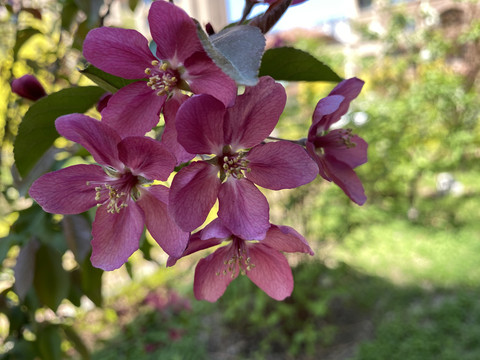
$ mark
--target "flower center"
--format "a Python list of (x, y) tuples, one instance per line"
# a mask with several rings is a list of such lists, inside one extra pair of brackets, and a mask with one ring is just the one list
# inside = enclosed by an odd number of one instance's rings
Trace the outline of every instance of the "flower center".
[(244, 172), (250, 172), (251, 169), (248, 166), (249, 162), (250, 161), (244, 158), (245, 154), (241, 153), (237, 153), (233, 154), (227, 154), (222, 157), (224, 158), (219, 158), (219, 164), (222, 169), (221, 175), (222, 181), (229, 176), (233, 176), (237, 179), (241, 179), (245, 177)]
[(251, 258), (248, 256), (246, 247), (243, 240), (235, 238), (234, 237), (232, 246), (233, 250), (232, 254), (230, 258), (224, 261), (224, 270), (216, 272), (216, 276), (225, 275), (229, 274), (233, 279), (235, 276), (238, 268), (241, 275), (245, 275), (247, 271), (249, 271), (256, 266), (251, 262)]
[(339, 132), (339, 144), (346, 146), (347, 148), (351, 148), (356, 147), (356, 143), (352, 142), (351, 140), (354, 136), (353, 132), (352, 134), (352, 129), (341, 129)]
[(179, 78), (174, 70), (170, 67), (168, 63), (164, 62), (159, 62), (158, 60), (154, 60), (150, 63), (153, 65), (153, 68), (146, 68), (145, 72), (149, 77), (147, 84), (158, 96), (169, 95), (177, 85)]
[(95, 185), (95, 199), (97, 202), (97, 208), (106, 204), (107, 212), (112, 214), (119, 213), (124, 208), (128, 206), (128, 201), (132, 198), (136, 199), (136, 184), (138, 183), (138, 179), (129, 171), (123, 174), (111, 169), (105, 169), (105, 172), (113, 179), (103, 183), (87, 181), (87, 186)]

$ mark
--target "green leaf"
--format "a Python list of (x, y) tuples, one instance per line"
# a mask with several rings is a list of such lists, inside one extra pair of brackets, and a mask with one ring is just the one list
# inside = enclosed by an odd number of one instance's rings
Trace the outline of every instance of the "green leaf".
[(259, 28), (246, 25), (237, 26), (226, 28), (209, 38), (197, 22), (197, 32), (204, 48), (211, 59), (228, 75), (240, 85), (253, 86), (258, 82), (258, 71), (265, 45), (265, 39)]
[(78, 334), (72, 326), (62, 325), (61, 325), (69, 342), (73, 345), (74, 349), (78, 352), (83, 360), (89, 360), (91, 357), (88, 349), (81, 337)]
[(73, 0), (67, 0), (63, 6), (61, 16), (61, 25), (62, 29), (69, 31), (70, 31), (72, 24), (75, 19), (79, 9)]
[(34, 237), (28, 243), (21, 248), (15, 264), (14, 271), (15, 278), (14, 289), (21, 301), (24, 300), (27, 293), (30, 289), (33, 282), (36, 252), (39, 246), (39, 242)]
[(61, 326), (53, 324), (41, 324), (37, 332), (37, 337), (36, 341), (38, 346), (38, 349), (42, 359), (61, 360), (61, 339), (59, 331)]
[(338, 82), (342, 80), (332, 69), (308, 53), (301, 50), (289, 47), (282, 47), (267, 50), (262, 59), (259, 74), (261, 76), (270, 76), (277, 80), (294, 81), (315, 81)]
[(114, 93), (123, 87), (129, 84), (139, 80), (134, 80), (126, 79), (109, 74), (99, 69), (92, 65), (88, 65), (85, 69), (79, 71), (98, 85), (104, 89), (109, 92)]
[(59, 136), (54, 125), (55, 120), (60, 116), (72, 113), (82, 113), (86, 111), (94, 105), (105, 91), (99, 87), (93, 86), (86, 87), (68, 88), (59, 91), (41, 99), (34, 103), (29, 109), (21, 122), (14, 146), (14, 155), (17, 168), (20, 174), (25, 177), (35, 164)]
[(50, 308), (55, 311), (63, 299), (67, 297), (70, 285), (68, 273), (62, 268), (62, 254), (54, 248), (43, 244), (38, 250), (36, 254), (35, 265), (34, 286), (38, 297), (41, 302)]
[(16, 59), (19, 51), (20, 49), (28, 39), (30, 39), (33, 35), (41, 33), (40, 32), (40, 31), (36, 29), (30, 27), (30, 28), (23, 29), (18, 31), (16, 35), (16, 40), (15, 44), (13, 48), (13, 55), (14, 59)]
[(102, 289), (102, 276), (104, 271), (100, 269), (96, 268), (92, 266), (89, 258), (86, 258), (83, 263), (81, 267), (81, 278), (82, 288), (86, 296), (96, 305), (100, 307), (103, 301), (101, 289)]
[(91, 234), (91, 225), (87, 218), (80, 214), (76, 215), (65, 215), (62, 221), (62, 225), (67, 244), (69, 248), (73, 253), (77, 262), (82, 263), (89, 252), (91, 248), (90, 242), (92, 237)]

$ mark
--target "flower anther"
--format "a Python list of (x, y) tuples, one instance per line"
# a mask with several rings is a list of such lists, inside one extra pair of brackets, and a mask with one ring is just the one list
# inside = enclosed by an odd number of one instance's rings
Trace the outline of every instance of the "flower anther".
[(145, 72), (149, 77), (147, 84), (158, 96), (169, 95), (177, 85), (179, 77), (175, 70), (166, 62), (160, 62), (157, 60), (153, 60), (151, 63), (154, 68), (146, 68)]

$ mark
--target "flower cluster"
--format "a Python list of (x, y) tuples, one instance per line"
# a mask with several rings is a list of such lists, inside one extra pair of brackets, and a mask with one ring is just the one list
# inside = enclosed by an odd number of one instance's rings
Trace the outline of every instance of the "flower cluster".
[[(148, 18), (152, 37), (156, 45), (155, 54), (151, 51), (147, 39), (134, 30), (102, 27), (89, 32), (84, 43), (84, 56), (93, 65), (108, 73), (135, 81), (102, 100), (100, 121), (81, 114), (64, 115), (56, 120), (55, 125), (60, 135), (85, 147), (97, 164), (75, 165), (44, 175), (34, 182), (29, 193), (48, 213), (75, 214), (97, 207), (92, 229), (92, 265), (107, 270), (113, 270), (123, 265), (137, 248), (145, 226), (152, 236), (169, 256), (168, 267), (184, 256), (227, 242), (197, 264), (193, 290), (197, 299), (216, 301), (224, 292), (229, 283), (240, 274), (246, 275), (272, 298), (281, 300), (290, 295), (293, 289), (292, 272), (282, 252), (314, 253), (303, 236), (290, 227), (270, 224), (268, 201), (258, 187), (274, 190), (292, 189), (313, 181), (318, 175), (337, 184), (355, 203), (364, 204), (365, 197), (361, 183), (353, 169), (366, 161), (367, 142), (347, 130), (329, 128), (347, 112), (349, 104), (360, 92), (364, 82), (355, 78), (343, 81), (317, 105), (307, 139), (303, 141), (274, 140), (268, 137), (276, 126), (287, 100), (283, 86), (269, 77), (261, 77), (256, 86), (246, 87), (239, 96), (236, 83), (213, 62), (204, 50), (197, 34), (195, 22), (183, 11), (165, 0), (152, 3)], [(166, 121), (160, 140), (145, 135), (159, 124), (160, 115)], [(208, 224), (204, 224), (218, 200), (217, 217)], [(163, 185), (173, 177), (170, 188)]]

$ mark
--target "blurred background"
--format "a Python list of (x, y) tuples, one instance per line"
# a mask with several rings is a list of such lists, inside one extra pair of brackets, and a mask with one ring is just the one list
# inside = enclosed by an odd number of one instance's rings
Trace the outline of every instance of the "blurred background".
[[(14, 166), (13, 144), (21, 119), (34, 102), (11, 92), (12, 79), (34, 73), (48, 94), (72, 86), (93, 84), (77, 70), (85, 67), (80, 45), (89, 29), (103, 25), (134, 28), (149, 36), (146, 15), (150, 4), (137, 0), (14, 0), (0, 5), (0, 111), (1, 167), (0, 188), (0, 357), (6, 359), (279, 359), (371, 360), (480, 359), (480, 180), (480, 140), (478, 82), (480, 67), (480, 5), (476, 1), (432, 0), (338, 0), (311, 0), (291, 7), (267, 37), (268, 47), (292, 46), (309, 52), (343, 77), (357, 76), (367, 83), (340, 123), (369, 142), (369, 162), (355, 170), (363, 182), (368, 200), (362, 208), (352, 203), (338, 187), (321, 179), (293, 191), (265, 192), (270, 202), (272, 223), (292, 226), (308, 239), (316, 256), (288, 256), (295, 277), (295, 292), (283, 302), (273, 301), (243, 276), (235, 280), (216, 304), (194, 301), (192, 290), (194, 267), (201, 255), (179, 261), (174, 268), (165, 268), (166, 258), (147, 233), (142, 240), (141, 248), (123, 268), (107, 273), (91, 267), (88, 258), (92, 213), (65, 217), (43, 213), (27, 196), (28, 187), (41, 173), (89, 158), (82, 150), (71, 149), (60, 139), (27, 177), (20, 177)], [(289, 96), (275, 136), (291, 139), (305, 138), (316, 103), (333, 89), (334, 83), (283, 83)], [(241, 18), (242, 0), (175, 0), (203, 25), (210, 21), (215, 30)], [(266, 10), (267, 5), (258, 4), (252, 16)]]

